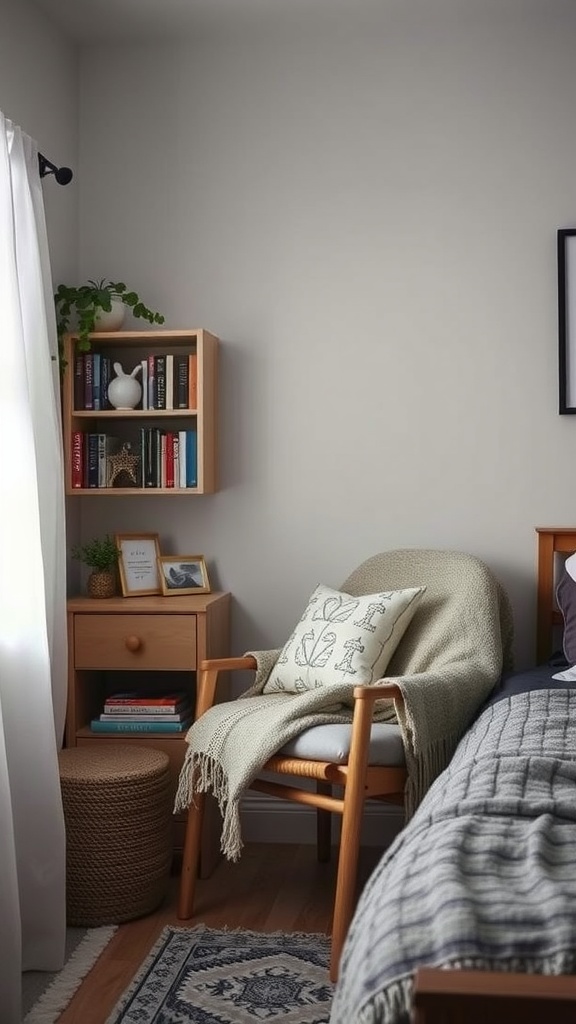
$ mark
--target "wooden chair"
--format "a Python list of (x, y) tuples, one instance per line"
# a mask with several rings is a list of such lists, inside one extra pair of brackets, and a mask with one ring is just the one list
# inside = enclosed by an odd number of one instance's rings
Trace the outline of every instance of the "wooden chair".
[[(354, 708), (348, 762), (343, 764), (310, 759), (306, 760), (279, 754), (267, 761), (263, 771), (281, 776), (316, 780), (316, 792), (280, 782), (255, 779), (250, 788), (270, 795), (317, 808), (317, 843), (319, 860), (328, 861), (330, 854), (330, 816), (333, 811), (342, 817), (332, 931), (330, 974), (332, 981), (336, 981), (341, 952), (356, 902), (356, 886), (361, 822), (365, 800), (375, 798), (402, 804), (407, 771), (401, 766), (369, 765), (369, 753), (374, 701), (384, 698), (402, 699), (400, 688), (392, 683), (368, 687), (357, 686), (354, 690)], [(178, 917), (185, 921), (192, 917), (205, 801), (204, 794), (196, 794), (196, 804), (189, 807), (183, 856), (178, 911)], [(200, 667), (195, 718), (201, 717), (214, 703), (219, 672), (256, 669), (256, 660), (251, 657), (204, 660)], [(333, 795), (332, 786), (340, 787), (340, 795)]]
[[(254, 790), (317, 808), (318, 859), (328, 860), (330, 849), (330, 816), (333, 811), (342, 817), (332, 931), (330, 978), (336, 981), (343, 944), (355, 907), (361, 820), (366, 799), (376, 799), (403, 805), (407, 774), (400, 726), (373, 724), (374, 703), (381, 698), (393, 698), (398, 709), (403, 699), (401, 688), (393, 682), (355, 687), (353, 716), (347, 755), (330, 760), (310, 745), (303, 760), (290, 744), (267, 762), (262, 772), (290, 781), (269, 781), (259, 777), (250, 785)], [(392, 679), (429, 671), (436, 658), (443, 658), (446, 650), (439, 634), (446, 630), (447, 642), (466, 625), (466, 609), (476, 587), (486, 582), (486, 567), (472, 556), (457, 552), (423, 549), (401, 549), (371, 556), (342, 583), (341, 591), (357, 596), (410, 587), (426, 587), (412, 621), (387, 667)], [(192, 916), (204, 803), (201, 797), (189, 808), (184, 851), (178, 916), (185, 921)], [(257, 668), (253, 657), (231, 659), (202, 661), (199, 675), (196, 718), (201, 717), (215, 702), (218, 673)], [(375, 757), (379, 730), (396, 730), (396, 747), (391, 757), (388, 736)], [(316, 780), (316, 792), (298, 785), (298, 780)], [(317, 739), (312, 728), (300, 735), (311, 743)]]

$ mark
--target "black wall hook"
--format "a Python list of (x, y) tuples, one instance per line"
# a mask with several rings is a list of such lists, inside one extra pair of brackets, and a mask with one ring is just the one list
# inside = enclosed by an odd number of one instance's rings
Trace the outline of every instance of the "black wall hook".
[(39, 153), (38, 156), (40, 177), (42, 178), (47, 175), (54, 174), (56, 181), (62, 185), (66, 185), (73, 179), (73, 173), (71, 169), (67, 167), (58, 167), (46, 158), (43, 154)]

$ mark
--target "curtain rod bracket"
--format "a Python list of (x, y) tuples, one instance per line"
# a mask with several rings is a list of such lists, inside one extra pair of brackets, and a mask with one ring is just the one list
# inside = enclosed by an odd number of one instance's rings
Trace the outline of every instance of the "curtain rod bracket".
[(73, 174), (72, 170), (67, 167), (58, 167), (46, 158), (43, 154), (38, 153), (40, 179), (49, 174), (54, 174), (56, 181), (62, 185), (66, 185), (72, 180)]

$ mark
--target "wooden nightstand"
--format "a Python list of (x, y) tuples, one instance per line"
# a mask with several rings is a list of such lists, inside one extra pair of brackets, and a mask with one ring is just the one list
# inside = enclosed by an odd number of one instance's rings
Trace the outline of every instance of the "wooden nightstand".
[[(99, 600), (83, 597), (68, 599), (68, 696), (65, 743), (66, 747), (124, 743), (146, 746), (165, 751), (168, 755), (175, 790), (186, 747), (184, 734), (118, 733), (105, 736), (91, 732), (90, 721), (102, 712), (105, 697), (115, 690), (132, 690), (148, 686), (169, 689), (187, 689), (195, 699), (196, 668), (204, 658), (228, 656), (229, 650), (230, 593), (219, 592), (205, 595), (164, 597), (160, 596), (118, 597)], [(217, 855), (219, 823), (213, 814), (208, 830), (202, 875), (209, 873)], [(175, 850), (182, 849), (184, 839), (185, 815), (175, 817)]]

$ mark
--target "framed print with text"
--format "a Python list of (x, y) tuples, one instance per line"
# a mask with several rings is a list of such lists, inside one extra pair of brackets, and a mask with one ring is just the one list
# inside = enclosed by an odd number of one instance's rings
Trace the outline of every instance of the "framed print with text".
[(164, 596), (205, 594), (210, 592), (210, 587), (205, 560), (203, 556), (195, 555), (172, 555), (159, 557), (158, 562), (162, 592)]
[(161, 593), (161, 588), (158, 563), (160, 553), (159, 544), (159, 535), (154, 533), (116, 534), (115, 538), (119, 553), (119, 566), (120, 578), (123, 596), (140, 596)]

